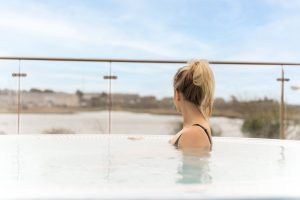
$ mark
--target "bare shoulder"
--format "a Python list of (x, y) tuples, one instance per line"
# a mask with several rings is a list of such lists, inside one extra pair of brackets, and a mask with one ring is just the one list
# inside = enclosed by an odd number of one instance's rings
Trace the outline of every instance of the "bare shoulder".
[(190, 148), (205, 147), (210, 146), (209, 140), (204, 130), (203, 129), (196, 126), (192, 126), (188, 128), (187, 127), (184, 131), (183, 129), (182, 135), (179, 142), (179, 146), (183, 148), (188, 147), (186, 148)]
[(183, 129), (181, 130), (173, 136), (173, 138), (169, 140), (169, 143), (174, 144), (175, 144), (175, 143), (179, 138), (179, 136), (180, 138), (184, 130), (185, 129)]

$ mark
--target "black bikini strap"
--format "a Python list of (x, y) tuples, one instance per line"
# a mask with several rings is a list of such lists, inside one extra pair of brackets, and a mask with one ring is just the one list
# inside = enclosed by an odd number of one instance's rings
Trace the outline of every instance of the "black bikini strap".
[(212, 146), (212, 142), (210, 137), (206, 128), (199, 124), (192, 124), (198, 126), (204, 129), (205, 133), (206, 133), (210, 143)]

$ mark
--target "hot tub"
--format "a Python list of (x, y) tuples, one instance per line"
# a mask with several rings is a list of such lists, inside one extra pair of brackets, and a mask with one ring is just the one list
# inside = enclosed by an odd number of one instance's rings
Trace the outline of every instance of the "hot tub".
[(264, 139), (227, 138), (213, 137), (214, 144), (212, 152), (203, 156), (187, 155), (167, 142), (173, 136), (163, 135), (115, 135), (77, 134), (48, 135), (0, 135), (0, 142), (0, 199), (7, 199), (241, 199), (258, 198), (262, 199), (279, 198), (289, 199), (300, 198), (300, 163), (299, 159), (300, 149), (300, 142)]

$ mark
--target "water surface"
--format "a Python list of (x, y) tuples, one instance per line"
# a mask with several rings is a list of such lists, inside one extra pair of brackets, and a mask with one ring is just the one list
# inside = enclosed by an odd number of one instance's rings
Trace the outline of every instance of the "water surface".
[(78, 134), (72, 135), (0, 135), (0, 179), (1, 197), (37, 197), (41, 198), (58, 197), (88, 197), (95, 198), (156, 197), (174, 198), (183, 197), (189, 198), (220, 197), (248, 197), (252, 196), (267, 197), (288, 197), (295, 196), (300, 197), (298, 187), (300, 183), (300, 164), (299, 159), (300, 145), (299, 141), (290, 141), (232, 138), (213, 138), (214, 144), (212, 152), (201, 156), (185, 154), (167, 142), (172, 136), (164, 135), (112, 135)]

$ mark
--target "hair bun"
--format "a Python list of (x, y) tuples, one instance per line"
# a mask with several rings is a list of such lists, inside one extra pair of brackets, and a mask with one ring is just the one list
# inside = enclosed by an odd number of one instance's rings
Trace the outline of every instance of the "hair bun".
[(208, 61), (203, 59), (198, 59), (200, 60), (194, 60), (189, 64), (193, 79), (193, 84), (197, 86), (202, 86), (205, 82), (205, 76), (207, 73), (207, 69), (209, 68), (209, 64)]

